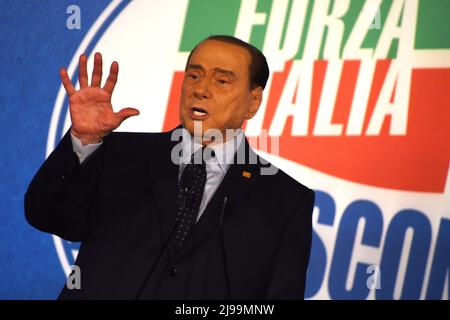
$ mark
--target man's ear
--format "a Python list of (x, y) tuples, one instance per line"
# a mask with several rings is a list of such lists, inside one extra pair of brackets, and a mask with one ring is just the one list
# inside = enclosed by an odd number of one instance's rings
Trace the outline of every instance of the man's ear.
[(256, 113), (261, 105), (263, 93), (263, 88), (259, 86), (251, 90), (251, 97), (250, 106), (246, 113), (245, 118), (248, 120), (252, 118)]

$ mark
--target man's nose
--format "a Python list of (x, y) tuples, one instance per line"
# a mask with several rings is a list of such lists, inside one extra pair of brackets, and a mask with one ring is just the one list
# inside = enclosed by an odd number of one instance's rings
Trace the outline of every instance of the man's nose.
[(205, 78), (203, 78), (196, 83), (194, 89), (194, 94), (196, 98), (201, 99), (207, 99), (211, 97), (210, 84), (210, 83), (209, 79)]

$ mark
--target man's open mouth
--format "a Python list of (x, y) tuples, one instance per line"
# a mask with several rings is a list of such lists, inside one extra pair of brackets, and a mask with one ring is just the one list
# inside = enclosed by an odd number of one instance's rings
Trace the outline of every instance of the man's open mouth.
[(195, 107), (191, 108), (191, 116), (194, 118), (202, 119), (207, 117), (209, 115), (207, 111), (205, 109), (198, 107)]

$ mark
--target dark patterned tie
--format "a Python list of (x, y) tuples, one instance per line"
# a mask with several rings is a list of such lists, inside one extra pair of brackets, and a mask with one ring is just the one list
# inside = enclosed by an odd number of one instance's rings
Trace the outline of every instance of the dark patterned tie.
[(193, 154), (190, 163), (185, 165), (178, 187), (177, 207), (178, 211), (176, 221), (178, 223), (174, 241), (175, 249), (182, 247), (191, 230), (196, 221), (199, 212), (207, 177), (205, 163), (202, 156), (203, 155), (204, 147)]

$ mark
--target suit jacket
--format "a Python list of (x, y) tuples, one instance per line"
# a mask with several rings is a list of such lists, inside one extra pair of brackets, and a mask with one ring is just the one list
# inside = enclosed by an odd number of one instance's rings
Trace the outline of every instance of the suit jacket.
[[(100, 148), (80, 165), (68, 132), (41, 167), (33, 179), (25, 195), (25, 212), (27, 221), (36, 228), (74, 242), (82, 241), (75, 264), (81, 269), (81, 289), (68, 289), (65, 285), (60, 295), (62, 299), (303, 299), (306, 273), (309, 260), (312, 228), (311, 217), (314, 204), (314, 192), (291, 178), (279, 169), (275, 175), (262, 175), (263, 161), (258, 157), (258, 163), (232, 164), (197, 224), (178, 255), (174, 256), (171, 243), (175, 227), (178, 174), (179, 166), (171, 161), (171, 151), (178, 142), (170, 139), (171, 133), (112, 133), (106, 137)], [(246, 140), (241, 146), (249, 153), (253, 152)]]

